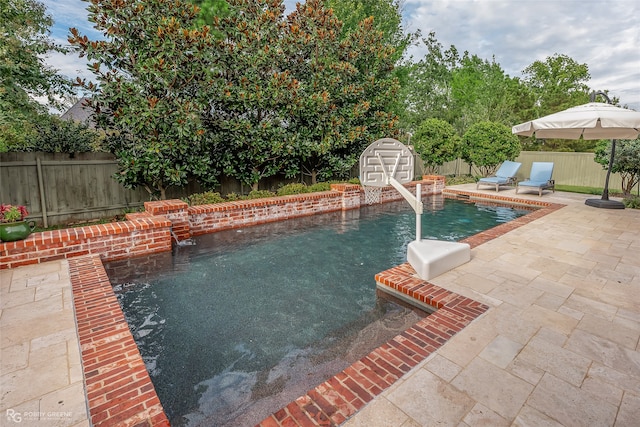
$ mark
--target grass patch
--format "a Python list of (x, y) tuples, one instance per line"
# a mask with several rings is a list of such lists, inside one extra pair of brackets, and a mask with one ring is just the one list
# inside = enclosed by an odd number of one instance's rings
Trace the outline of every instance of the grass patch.
[[(554, 188), (558, 191), (571, 192), (575, 193), (584, 194), (601, 195), (604, 189), (599, 187), (589, 187), (566, 185), (562, 185), (556, 184)], [(619, 191), (610, 189), (609, 192), (610, 195), (616, 197), (623, 197), (623, 194)]]
[(459, 185), (461, 184), (476, 183), (477, 181), (479, 179), (471, 175), (460, 175), (458, 176), (447, 176), (445, 177), (446, 181), (445, 180), (446, 185)]

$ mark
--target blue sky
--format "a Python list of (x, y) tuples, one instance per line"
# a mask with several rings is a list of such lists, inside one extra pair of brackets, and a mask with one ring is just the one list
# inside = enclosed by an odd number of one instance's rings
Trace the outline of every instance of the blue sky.
[[(410, 31), (421, 30), (423, 36), (435, 30), (437, 40), (446, 48), (454, 44), (460, 53), (467, 51), (484, 59), (494, 58), (511, 77), (522, 77), (522, 70), (536, 60), (543, 60), (557, 53), (567, 55), (579, 63), (588, 65), (591, 77), (587, 85), (596, 90), (609, 90), (611, 95), (619, 97), (622, 104), (640, 111), (640, 2), (631, 0), (401, 0), (405, 27)], [(87, 20), (86, 2), (79, 0), (42, 0), (55, 21), (51, 36), (61, 44), (67, 44), (68, 28), (75, 27), (91, 39), (100, 37)], [(82, 76), (90, 80), (92, 76), (86, 69), (86, 63), (75, 55), (52, 55), (47, 58), (48, 63), (69, 77)], [(426, 53), (424, 46), (420, 45), (409, 50), (413, 57), (419, 59)], [(284, 0), (288, 11), (295, 9), (295, 0)]]

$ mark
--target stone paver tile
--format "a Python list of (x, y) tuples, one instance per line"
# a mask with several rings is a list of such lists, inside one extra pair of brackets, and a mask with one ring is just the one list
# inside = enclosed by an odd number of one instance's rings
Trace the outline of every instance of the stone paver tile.
[(520, 378), (533, 385), (537, 385), (540, 380), (544, 374), (544, 370), (537, 367), (532, 364), (522, 360), (522, 359), (517, 358), (512, 361), (512, 363), (507, 367), (507, 371)]
[(1, 324), (3, 328), (14, 326), (18, 326), (26, 322), (34, 320), (41, 322), (46, 322), (47, 317), (63, 310), (62, 297), (56, 298), (55, 297), (43, 300), (30, 302), (27, 310), (25, 307), (19, 306), (4, 308), (2, 313)]
[(544, 327), (537, 332), (536, 337), (545, 341), (553, 344), (559, 347), (563, 346), (568, 338), (568, 336), (560, 333), (554, 330)]
[(543, 291), (530, 287), (509, 282), (501, 285), (490, 292), (489, 296), (509, 303), (516, 306), (523, 308), (529, 307), (531, 305), (543, 294)]
[(0, 308), (3, 309), (14, 307), (33, 302), (35, 299), (35, 289), (23, 289), (16, 291), (7, 293), (2, 295), (0, 302)]
[(540, 274), (541, 271), (529, 269), (520, 266), (516, 269), (513, 268), (513, 264), (503, 262), (501, 266), (497, 260), (496, 262), (496, 271), (494, 275), (503, 279), (505, 279), (505, 283), (509, 283), (518, 284), (524, 286)]
[(589, 314), (586, 314), (582, 319), (578, 325), (577, 328), (598, 336), (612, 341), (624, 347), (635, 350), (640, 336), (640, 329), (633, 329), (625, 327), (619, 324), (615, 325), (613, 322), (609, 322), (605, 320)]
[(567, 335), (576, 327), (578, 320), (570, 316), (535, 305), (531, 305), (522, 312), (523, 319), (525, 319), (533, 325), (537, 325), (539, 327), (547, 327), (563, 334)]
[(523, 309), (509, 304), (505, 303), (487, 313), (482, 320), (487, 323), (499, 334), (519, 343), (526, 344), (537, 331), (539, 327), (526, 319), (523, 315)]
[[(547, 253), (547, 257), (543, 258), (538, 258), (534, 262), (529, 264), (529, 267), (542, 272), (540, 276), (533, 281), (540, 279), (556, 281), (570, 270), (572, 265), (568, 263), (554, 259), (549, 258)], [(547, 249), (541, 248), (542, 254)]]
[(563, 306), (559, 308), (558, 307), (557, 312), (574, 318), (578, 320), (581, 320), (584, 315), (584, 312), (580, 311), (564, 306)]
[(381, 398), (376, 399), (366, 406), (359, 412), (357, 417), (352, 418), (343, 424), (343, 427), (369, 427), (374, 425), (381, 427), (403, 427), (410, 418), (383, 396)]
[(527, 401), (529, 405), (565, 426), (569, 427), (574, 426), (578, 427), (587, 426), (612, 426), (617, 412), (617, 407), (602, 400), (600, 396), (584, 391), (550, 374), (546, 373)]
[[(11, 413), (20, 417), (21, 422), (10, 422), (7, 426), (14, 425), (21, 426), (44, 427), (69, 427), (79, 425), (88, 425), (87, 407), (84, 397), (84, 391), (82, 382), (62, 388), (44, 396), (22, 403), (10, 409)], [(3, 416), (7, 415), (5, 410)]]
[(464, 274), (457, 279), (456, 282), (458, 285), (467, 287), (477, 292), (485, 294), (488, 293), (497, 287), (501, 283), (494, 280), (492, 280), (490, 276), (482, 276), (474, 274)]
[(557, 311), (565, 302), (566, 298), (562, 297), (546, 292), (544, 292), (535, 302), (536, 305), (546, 308), (550, 310)]
[(474, 426), (499, 427), (503, 426), (506, 427), (510, 425), (510, 422), (480, 403), (477, 403), (465, 417), (463, 421), (467, 426)]
[(490, 343), (497, 335), (490, 322), (486, 316), (475, 321), (465, 328), (451, 339), (442, 347), (437, 351), (440, 355), (448, 359), (458, 365), (464, 367)]
[(566, 381), (576, 386), (580, 386), (586, 375), (592, 360), (575, 353), (574, 353), (552, 343), (536, 336), (524, 348), (518, 356), (518, 358), (543, 370), (549, 372)]
[[(3, 392), (0, 396), (0, 412), (4, 412), (6, 409), (13, 408), (20, 403), (34, 399), (69, 385), (68, 367), (66, 355), (50, 358), (42, 364), (38, 365), (31, 363), (27, 368), (11, 372), (0, 376), (0, 383), (2, 384)], [(30, 386), (25, 387), (26, 383)]]
[(594, 363), (588, 373), (588, 378), (592, 378), (619, 388), (630, 391), (640, 396), (640, 377), (630, 375), (627, 373), (616, 370), (598, 363)]
[(9, 346), (0, 350), (0, 372), (4, 374), (28, 367), (29, 342), (24, 342), (15, 345)]
[(625, 393), (615, 423), (615, 427), (621, 427), (637, 425), (640, 419), (640, 395), (629, 393)]
[(539, 411), (527, 405), (525, 405), (520, 412), (514, 421), (511, 427), (565, 427)]
[(618, 311), (616, 317), (621, 317), (633, 321), (640, 325), (640, 307), (636, 307), (636, 309), (634, 310), (629, 310), (621, 308)]
[(463, 368), (448, 359), (442, 356), (435, 352), (435, 356), (431, 358), (428, 362), (424, 364), (424, 368), (428, 370), (446, 381), (450, 382)]
[(502, 369), (477, 357), (450, 383), (477, 401), (481, 403), (505, 418), (511, 420), (515, 417), (533, 389), (532, 385)]
[(60, 285), (61, 279), (60, 281), (59, 271), (54, 271), (56, 272), (47, 273), (29, 277), (26, 280), (26, 287), (44, 287), (53, 286), (56, 284)]
[(457, 425), (475, 404), (474, 400), (425, 369), (420, 369), (407, 379), (403, 387), (399, 388), (388, 394), (387, 398), (394, 404), (413, 419), (420, 425), (428, 426), (433, 425)]
[(576, 267), (570, 270), (563, 276), (559, 279), (559, 283), (569, 286), (574, 288), (574, 293), (576, 289), (585, 290), (592, 290), (596, 291), (602, 289), (606, 283), (606, 279), (591, 276), (590, 273), (595, 265), (595, 264), (587, 268)]
[(585, 391), (589, 392), (594, 395), (598, 395), (604, 400), (613, 405), (618, 406), (620, 405), (623, 394), (623, 390), (615, 385), (598, 378), (587, 375), (580, 388)]
[(552, 294), (556, 295), (560, 297), (565, 298), (569, 297), (574, 290), (572, 286), (565, 285), (557, 282), (557, 280), (550, 280), (542, 277), (538, 277), (531, 282), (530, 282), (529, 286), (533, 287)]
[(614, 342), (577, 329), (569, 338), (564, 348), (619, 371), (624, 372), (630, 375), (640, 378), (640, 352), (622, 347)]
[(36, 337), (48, 335), (56, 332), (62, 329), (75, 328), (75, 322), (72, 312), (60, 310), (56, 312), (47, 314), (41, 314), (37, 317), (31, 318), (20, 323), (13, 323), (10, 325), (1, 324), (2, 332), (0, 335), (0, 348), (18, 344)]
[(517, 355), (523, 347), (523, 345), (517, 342), (511, 340), (505, 336), (499, 335), (479, 354), (479, 357), (503, 369), (507, 367)]
[(44, 396), (41, 401), (41, 407), (46, 412), (58, 412), (57, 417), (61, 425), (72, 425), (82, 421), (88, 419), (87, 406), (85, 399), (84, 386), (84, 382), (77, 382), (66, 387), (55, 391)]

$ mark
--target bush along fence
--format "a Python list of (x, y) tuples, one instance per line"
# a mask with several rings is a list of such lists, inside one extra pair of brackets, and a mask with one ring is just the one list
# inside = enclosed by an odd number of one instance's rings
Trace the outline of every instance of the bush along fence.
[[(365, 204), (362, 186), (351, 184), (332, 184), (330, 191), (222, 203), (189, 207), (183, 200), (145, 202), (145, 212), (127, 214), (125, 221), (33, 233), (24, 240), (0, 243), (0, 270), (61, 259), (67, 259), (87, 255), (99, 255), (103, 261), (112, 261), (163, 252), (171, 251), (173, 242), (208, 233), (323, 213), (356, 209)], [(405, 185), (413, 193), (418, 183), (422, 184), (422, 196), (441, 194), (445, 185), (444, 176), (423, 176), (422, 181), (415, 181)], [(381, 202), (402, 200), (402, 196), (393, 187), (385, 187), (381, 195)]]

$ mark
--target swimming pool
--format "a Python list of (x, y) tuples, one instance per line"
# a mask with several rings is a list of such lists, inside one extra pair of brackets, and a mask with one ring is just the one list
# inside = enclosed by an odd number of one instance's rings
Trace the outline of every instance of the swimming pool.
[[(414, 237), (414, 214), (406, 203), (391, 203), (342, 212), (211, 234), (198, 238), (196, 246), (177, 248), (174, 256), (160, 255), (135, 261), (128, 274), (123, 272), (121, 263), (104, 264), (111, 277), (117, 276), (115, 289), (163, 405), (173, 425), (245, 425), (254, 424), (318, 383), (342, 369), (419, 318), (415, 311), (376, 297), (373, 276), (380, 271), (405, 261), (406, 246)], [(424, 199), (423, 234), (425, 238), (458, 240), (530, 212), (525, 210), (448, 200), (444, 203), (441, 196)], [(144, 273), (145, 265), (155, 266)]]

